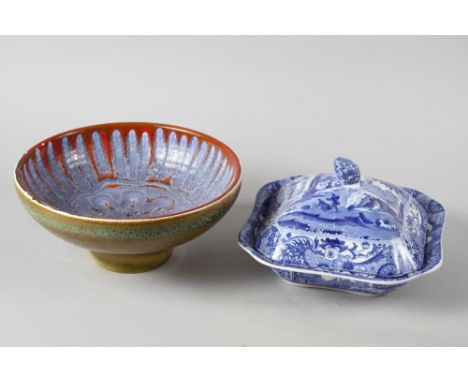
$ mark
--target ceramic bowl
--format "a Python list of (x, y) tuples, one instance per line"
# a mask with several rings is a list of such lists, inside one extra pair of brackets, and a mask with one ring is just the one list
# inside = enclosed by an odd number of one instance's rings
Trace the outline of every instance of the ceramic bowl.
[(20, 160), (15, 170), (15, 184), (19, 197), (30, 214), (42, 225), (53, 233), (69, 242), (88, 249), (100, 266), (109, 270), (126, 273), (138, 273), (156, 268), (168, 259), (174, 247), (198, 236), (215, 224), (229, 209), (236, 199), (241, 183), (241, 171), (239, 162), (234, 152), (221, 142), (205, 134), (184, 128), (154, 123), (112, 123), (86, 127), (58, 134), (39, 143), (27, 151)]
[(297, 176), (268, 183), (258, 193), (253, 212), (239, 235), (239, 243), (254, 259), (271, 268), (283, 280), (297, 285), (318, 287), (369, 295), (382, 295), (394, 290), (410, 281), (434, 271), (442, 265), (442, 248), (441, 243), (445, 212), (441, 204), (419, 191), (394, 185), (374, 178), (361, 178), (359, 169), (352, 161), (338, 157), (335, 163), (336, 174), (321, 174), (309, 176)]

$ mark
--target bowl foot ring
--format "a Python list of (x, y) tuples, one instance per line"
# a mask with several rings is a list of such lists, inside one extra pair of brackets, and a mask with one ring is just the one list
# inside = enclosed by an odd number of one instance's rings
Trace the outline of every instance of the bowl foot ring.
[(134, 254), (130, 255), (120, 254), (111, 254), (95, 252), (90, 253), (99, 266), (107, 270), (120, 273), (140, 273), (150, 271), (162, 265), (168, 260), (172, 253), (172, 249), (146, 254)]

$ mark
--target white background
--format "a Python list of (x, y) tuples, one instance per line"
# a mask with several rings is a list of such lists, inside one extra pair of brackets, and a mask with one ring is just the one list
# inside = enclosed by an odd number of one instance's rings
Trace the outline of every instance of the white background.
[[(2, 252), (0, 259), (0, 345), (467, 345), (468, 295), (468, 260), (463, 249), (467, 247), (468, 209), (466, 198), (468, 154), (466, 149), (468, 114), (468, 38), (464, 37), (0, 37), (0, 122), (4, 150), (1, 161), (3, 217), (0, 221)], [(38, 141), (60, 131), (89, 124), (129, 120), (173, 123), (203, 131), (227, 143), (239, 155), (244, 171), (243, 189), (235, 207), (216, 227), (198, 239), (177, 249), (171, 261), (154, 272), (138, 275), (113, 274), (97, 268), (82, 249), (71, 246), (50, 235), (32, 220), (17, 201), (12, 185), (12, 170), (23, 151)], [(290, 175), (332, 170), (332, 161), (337, 154), (350, 157), (360, 165), (362, 173), (423, 191), (446, 205), (448, 216), (444, 245), (445, 265), (436, 274), (420, 279), (383, 298), (364, 298), (326, 291), (287, 286), (235, 245), (237, 233), (249, 214), (257, 188), (269, 181)]]

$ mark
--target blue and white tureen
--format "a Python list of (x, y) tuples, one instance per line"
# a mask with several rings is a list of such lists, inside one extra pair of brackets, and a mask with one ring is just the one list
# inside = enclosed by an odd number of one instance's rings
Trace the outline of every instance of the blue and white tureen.
[(259, 262), (269, 267), (284, 280), (294, 284), (376, 295), (388, 293), (407, 282), (437, 269), (442, 265), (441, 239), (445, 216), (444, 206), (422, 193), (408, 188), (401, 188), (380, 180), (369, 178), (361, 178), (358, 166), (348, 159), (338, 158), (334, 162), (336, 174), (321, 174), (313, 176), (297, 176), (268, 183), (258, 192), (253, 212), (239, 235), (239, 244)]

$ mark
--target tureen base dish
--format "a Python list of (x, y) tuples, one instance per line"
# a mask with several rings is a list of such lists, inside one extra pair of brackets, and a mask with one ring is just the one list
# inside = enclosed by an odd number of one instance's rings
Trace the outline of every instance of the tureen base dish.
[[(445, 217), (445, 211), (442, 205), (421, 192), (407, 188), (401, 188), (369, 178), (361, 182), (358, 168), (351, 162), (340, 158), (338, 165), (346, 164), (338, 169), (338, 176), (323, 174), (311, 177), (295, 176), (268, 183), (259, 190), (252, 213), (239, 235), (238, 244), (257, 261), (269, 267), (284, 281), (297, 285), (331, 289), (374, 296), (386, 294), (421, 276), (436, 270), (442, 265), (441, 239)], [(380, 194), (376, 186), (382, 185), (383, 190)]]
[(395, 285), (386, 285), (376, 284), (371, 281), (361, 281), (326, 275), (318, 275), (273, 269), (274, 273), (278, 275), (282, 279), (288, 283), (299, 286), (336, 290), (362, 295), (377, 296), (383, 295), (396, 289), (401, 286), (407, 283), (405, 282)]

